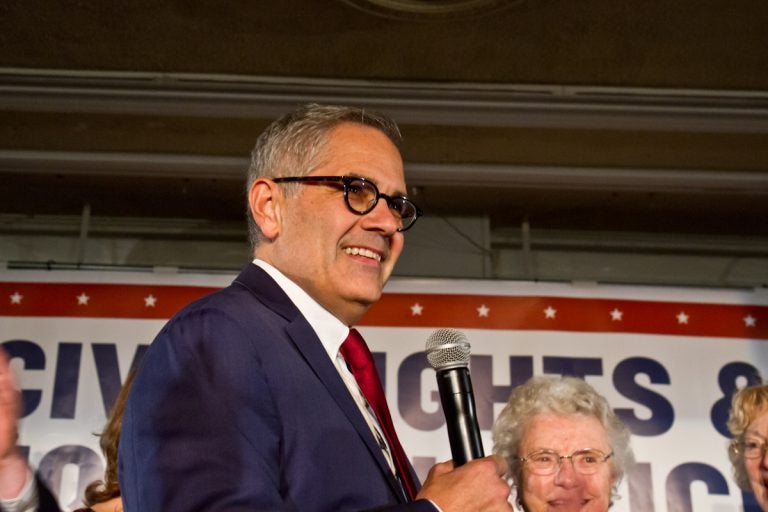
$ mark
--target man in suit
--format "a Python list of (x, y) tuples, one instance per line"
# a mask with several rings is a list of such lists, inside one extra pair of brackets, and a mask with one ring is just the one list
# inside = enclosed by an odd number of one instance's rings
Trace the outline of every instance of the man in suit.
[(379, 298), (404, 245), (404, 231), (415, 222), (421, 211), (407, 198), (397, 125), (386, 117), (355, 108), (308, 105), (273, 122), (259, 138), (253, 151), (247, 186), (249, 231), (255, 258), (229, 287), (185, 307), (163, 328), (144, 357), (126, 406), (120, 449), (119, 475), (126, 512), (161, 512), (285, 510), (331, 512), (375, 509), (455, 512), (509, 510), (504, 461), (492, 455), (454, 469), (451, 461), (435, 465), (421, 488), (409, 463), (401, 464), (399, 444), (368, 397), (342, 347), (352, 327)]

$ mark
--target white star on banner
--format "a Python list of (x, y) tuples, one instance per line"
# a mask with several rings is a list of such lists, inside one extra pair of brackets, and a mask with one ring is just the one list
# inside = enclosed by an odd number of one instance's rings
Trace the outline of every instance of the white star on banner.
[(757, 322), (755, 318), (751, 315), (749, 315), (745, 317), (744, 316), (743, 320), (746, 327), (755, 327)]
[(145, 303), (145, 307), (155, 307), (157, 299), (151, 294), (144, 298)]
[(610, 312), (611, 320), (614, 321), (621, 321), (624, 313), (616, 308), (615, 308)]
[(490, 309), (484, 304), (481, 305), (481, 306), (477, 308), (479, 318), (480, 317), (488, 317)]
[(422, 306), (418, 303), (416, 303), (411, 306), (411, 310), (412, 316), (421, 316), (423, 310), (423, 306)]
[(78, 296), (77, 297), (78, 305), (87, 305), (90, 299), (90, 297), (83, 292)]
[(557, 311), (557, 310), (549, 306), (544, 310), (545, 316), (545, 318), (552, 319), (554, 319), (556, 315)]
[(686, 313), (681, 311), (676, 317), (679, 324), (688, 324), (689, 317)]
[(21, 304), (23, 297), (17, 290), (14, 294), (10, 295), (10, 303), (13, 304)]

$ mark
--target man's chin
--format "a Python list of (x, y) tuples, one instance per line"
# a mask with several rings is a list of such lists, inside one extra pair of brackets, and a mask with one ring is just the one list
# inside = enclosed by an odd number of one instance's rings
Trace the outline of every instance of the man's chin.
[(347, 301), (358, 303), (362, 307), (368, 308), (369, 307), (380, 300), (383, 293), (383, 285), (377, 280), (356, 280), (358, 281), (348, 283), (348, 293), (345, 294)]
[(380, 299), (381, 293), (377, 294), (349, 294), (345, 296), (341, 305), (343, 311), (330, 311), (333, 313), (348, 325), (356, 325), (360, 319), (368, 310), (368, 309)]

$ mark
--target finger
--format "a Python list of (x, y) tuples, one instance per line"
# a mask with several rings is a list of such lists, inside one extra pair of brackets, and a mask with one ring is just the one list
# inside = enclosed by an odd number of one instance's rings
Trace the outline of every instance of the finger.
[(10, 372), (10, 362), (7, 353), (0, 347), (0, 375)]
[(503, 477), (508, 471), (508, 466), (505, 459), (503, 457), (494, 454), (488, 457), (492, 459), (496, 466), (496, 474)]
[(11, 400), (14, 389), (13, 383), (8, 373), (0, 373), (0, 402), (5, 403)]

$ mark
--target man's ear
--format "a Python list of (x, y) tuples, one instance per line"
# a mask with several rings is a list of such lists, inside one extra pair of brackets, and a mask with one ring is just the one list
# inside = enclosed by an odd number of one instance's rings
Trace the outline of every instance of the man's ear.
[(282, 222), (281, 213), (281, 209), (283, 196), (279, 186), (271, 180), (261, 177), (253, 182), (248, 192), (248, 201), (250, 213), (255, 222), (259, 227), (266, 238), (272, 240), (279, 234)]

